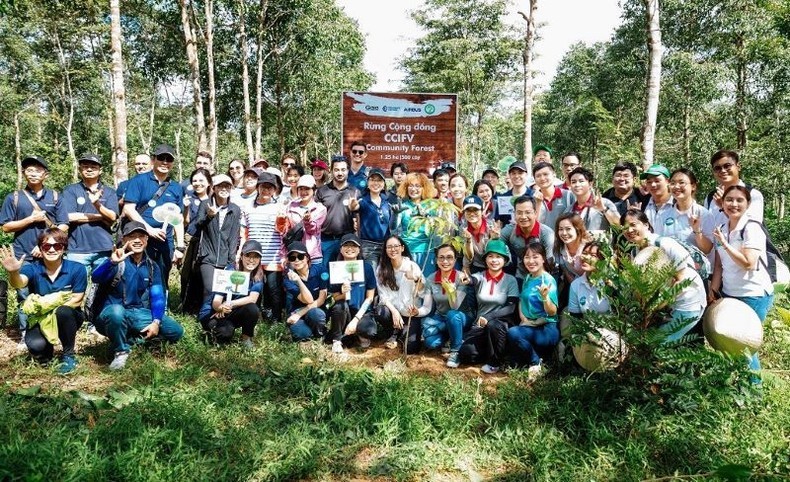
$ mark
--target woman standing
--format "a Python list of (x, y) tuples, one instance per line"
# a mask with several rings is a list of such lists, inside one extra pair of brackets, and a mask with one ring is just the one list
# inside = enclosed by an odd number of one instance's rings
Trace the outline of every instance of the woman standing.
[(461, 173), (456, 173), (450, 177), (449, 186), (450, 199), (454, 205), (459, 209), (459, 220), (462, 216), (461, 210), (462, 211), (465, 199), (468, 193), (469, 189), (468, 183), (465, 177)]
[(197, 225), (196, 225), (198, 209), (202, 201), (207, 200), (211, 193), (211, 176), (208, 170), (204, 168), (197, 168), (190, 176), (190, 181), (192, 188), (191, 192), (184, 196), (184, 219), (185, 231), (188, 236), (186, 239), (187, 244), (197, 233)]
[[(363, 261), (364, 283), (354, 283), (346, 282), (341, 285), (329, 285), (329, 296), (335, 300), (330, 310), (331, 323), (330, 332), (333, 344), (332, 349), (334, 353), (343, 353), (343, 340), (345, 336), (348, 343), (352, 343), (348, 337), (357, 336), (360, 348), (369, 348), (371, 339), (377, 335), (377, 326), (372, 314), (368, 309), (372, 306), (377, 284), (373, 267), (369, 262)], [(361, 260), (362, 244), (359, 238), (352, 232), (341, 237), (341, 246), (338, 261), (350, 261)]]
[(679, 241), (696, 247), (706, 254), (710, 253), (713, 248), (713, 230), (715, 226), (715, 218), (712, 213), (696, 202), (698, 183), (696, 176), (689, 169), (681, 168), (672, 172), (669, 183), (670, 192), (674, 201), (674, 210), (665, 218), (661, 226), (655, 226), (656, 234), (670, 237)]
[[(714, 269), (711, 285), (711, 302), (716, 294), (737, 299), (749, 305), (757, 314), (762, 323), (774, 302), (774, 288), (767, 267), (766, 244), (767, 240), (763, 226), (750, 215), (751, 192), (746, 186), (734, 185), (726, 189), (720, 199), (729, 222), (715, 228), (713, 232), (717, 245)], [(750, 361), (750, 369), (760, 370), (759, 358), (755, 352)]]
[(472, 194), (479, 197), (483, 203), (483, 207), (482, 209), (483, 215), (487, 220), (489, 224), (493, 224), (494, 218), (494, 208), (495, 190), (491, 183), (485, 180), (479, 180), (475, 182), (472, 190)]
[(398, 194), (403, 199), (402, 208), (398, 216), (396, 232), (400, 233), (411, 255), (411, 259), (419, 266), (430, 266), (434, 264), (432, 249), (433, 240), (427, 231), (427, 225), (416, 226), (415, 221), (437, 215), (436, 211), (427, 209), (426, 202), (436, 197), (436, 188), (423, 173), (414, 172), (407, 175), (406, 179), (399, 189)]
[(260, 315), (257, 303), (263, 289), (263, 274), (260, 265), (262, 250), (259, 242), (251, 240), (246, 242), (242, 248), (242, 258), (236, 270), (250, 273), (248, 294), (243, 296), (234, 294), (229, 300), (226, 293), (218, 292), (209, 294), (204, 303), (199, 313), (198, 318), (205, 332), (215, 341), (219, 343), (227, 343), (231, 341), (236, 328), (241, 327), (241, 346), (246, 349), (254, 349), (254, 329)]
[(373, 266), (377, 266), (381, 257), (383, 243), (391, 235), (390, 228), (393, 217), (393, 211), (385, 192), (385, 172), (378, 168), (369, 169), (367, 180), (367, 189), (359, 201), (359, 228), (363, 258)]
[(303, 242), (293, 242), (288, 247), (288, 261), (289, 269), (284, 284), (286, 296), (286, 306), (290, 313), (286, 320), (287, 325), (294, 341), (304, 341), (313, 338), (324, 338), (326, 334), (326, 314), (322, 309), (327, 297), (328, 277), (326, 272), (321, 264), (311, 264), (309, 254)]
[(321, 228), (328, 212), (326, 207), (314, 200), (315, 182), (313, 176), (305, 175), (300, 177), (296, 184), (297, 196), (289, 204), (287, 210), (287, 216), (290, 226), (302, 225), (304, 232), (304, 238), (297, 241), (303, 241), (307, 248), (313, 264), (322, 262), (321, 237)]
[(377, 280), (379, 295), (379, 303), (375, 315), (376, 321), (382, 325), (388, 338), (384, 346), (389, 349), (395, 349), (399, 338), (404, 342), (406, 353), (417, 353), (420, 348), (420, 337), (422, 329), (422, 318), (431, 313), (433, 302), (430, 293), (425, 290), (424, 278), (420, 267), (409, 258), (409, 249), (401, 237), (391, 236), (385, 240), (385, 254), (381, 259), (377, 271)]
[(282, 191), (279, 195), (278, 202), (288, 205), (291, 201), (299, 198), (298, 191), (298, 182), (304, 175), (304, 168), (297, 165), (293, 165), (284, 170), (285, 183), (288, 188)]
[(237, 159), (233, 159), (229, 164), (227, 175), (232, 179), (233, 189), (234, 187), (234, 192), (240, 193), (244, 191), (244, 178), (246, 167), (245, 163), (242, 161)]
[(504, 360), (508, 328), (514, 324), (514, 316), (519, 294), (518, 285), (515, 277), (504, 272), (504, 268), (511, 258), (506, 244), (501, 239), (494, 239), (487, 243), (485, 251), (486, 271), (471, 275), (470, 282), (477, 301), (477, 310), (473, 317), (475, 322), (464, 340), (460, 353), (461, 358), (472, 362), (485, 360), (486, 364), (481, 367), (482, 373), (493, 374), (498, 372)]
[[(689, 332), (699, 321), (707, 304), (703, 282), (697, 271), (693, 268), (694, 264), (689, 252), (674, 239), (667, 237), (660, 237), (652, 232), (652, 228), (645, 213), (639, 209), (631, 208), (626, 211), (620, 222), (624, 227), (624, 237), (639, 249), (649, 246), (657, 246), (664, 252), (675, 267), (676, 271), (673, 283), (677, 284), (689, 279), (689, 284), (682, 290), (672, 305), (671, 321), (682, 323), (678, 329), (667, 336), (666, 342), (676, 341)], [(678, 323), (667, 323), (661, 326), (666, 327)]]
[(462, 213), (464, 217), (461, 230), (461, 236), (465, 239), (463, 247), (463, 270), (468, 274), (480, 272), (486, 270), (486, 265), (484, 257), (485, 249), (488, 242), (492, 237), (492, 231), (497, 238), (499, 235), (498, 225), (483, 215), (483, 202), (478, 196), (469, 196), (464, 200)]
[[(29, 316), (27, 329), (24, 336), (24, 341), (31, 355), (41, 363), (47, 363), (53, 358), (54, 350), (53, 344), (59, 341), (63, 348), (58, 371), (62, 374), (71, 373), (77, 366), (75, 351), (76, 335), (83, 321), (83, 316), (80, 307), (87, 285), (87, 274), (84, 266), (76, 262), (64, 259), (64, 254), (68, 241), (68, 235), (60, 229), (52, 227), (44, 230), (38, 237), (37, 246), (42, 256), (23, 266), (24, 256), (17, 259), (9, 247), (0, 247), (0, 256), (3, 266), (7, 272), (10, 285), (16, 289), (28, 288), (31, 295), (47, 296), (62, 293), (61, 301), (50, 307), (44, 306), (31, 313), (23, 304), (23, 309)], [(54, 313), (54, 323), (48, 323), (44, 318), (51, 318)], [(27, 301), (33, 301), (29, 296)]]
[(509, 329), (507, 333), (507, 345), (511, 364), (518, 368), (527, 366), (530, 379), (540, 375), (542, 359), (548, 358), (559, 340), (560, 334), (557, 324), (558, 296), (556, 281), (546, 270), (547, 262), (545, 249), (539, 241), (533, 241), (528, 244), (523, 261), (528, 273), (520, 295), (519, 312), (520, 324)]

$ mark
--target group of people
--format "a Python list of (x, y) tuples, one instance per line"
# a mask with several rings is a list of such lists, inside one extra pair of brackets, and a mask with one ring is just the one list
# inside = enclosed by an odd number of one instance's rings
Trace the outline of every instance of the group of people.
[[(718, 187), (699, 204), (697, 178), (689, 169), (653, 165), (640, 174), (634, 164), (622, 161), (613, 168), (610, 188), (600, 193), (593, 172), (582, 165), (579, 153), (567, 152), (555, 168), (550, 147), (536, 146), (531, 168), (515, 158), (505, 174), (490, 168), (472, 183), (449, 162), (430, 173), (411, 172), (405, 163), (393, 163), (388, 171), (366, 165), (367, 146), (361, 141), (351, 143), (349, 155), (311, 161), (309, 175), (294, 155), (284, 155), (278, 168), (261, 159), (250, 166), (240, 160), (231, 160), (226, 173), (214, 173), (211, 154), (199, 152), (193, 173), (182, 184), (171, 180), (174, 151), (167, 144), (135, 159), (137, 175), (114, 189), (101, 183), (102, 161), (91, 153), (78, 159), (81, 182), (67, 187), (60, 196), (43, 185), (48, 172), (45, 160), (28, 156), (22, 163), (27, 187), (6, 197), (0, 217), (5, 232), (15, 233), (13, 248), (3, 253), (3, 264), (23, 306), (30, 293), (42, 296), (65, 292), (72, 296), (52, 313), (19, 314), (24, 344), (37, 359), (49, 360), (59, 339), (63, 347), (60, 369), (65, 373), (75, 369), (74, 340), (85, 315), (79, 308), (90, 279), (102, 289), (88, 321), (111, 341), (114, 357), (110, 368), (123, 369), (132, 345), (152, 338), (175, 342), (183, 335), (183, 328), (165, 313), (170, 268), (181, 265), (181, 309), (196, 315), (208, 339), (218, 343), (232, 342), (239, 327), (242, 347), (254, 348), (255, 327), (260, 319), (285, 323), (294, 341), (321, 339), (337, 354), (352, 346), (367, 348), (376, 340), (391, 349), (401, 346), (408, 355), (424, 349), (445, 351), (447, 367), (481, 363), (483, 373), (496, 373), (504, 366), (523, 367), (536, 377), (560, 340), (559, 317), (563, 311), (572, 316), (609, 311), (609, 301), (588, 277), (613, 237), (612, 226), (622, 226), (622, 236), (637, 250), (652, 245), (663, 251), (677, 271), (674, 282), (685, 283), (667, 318), (667, 341), (676, 340), (697, 327), (706, 305), (717, 296), (735, 297), (750, 305), (763, 321), (773, 301), (773, 286), (767, 272), (762, 194), (741, 180), (738, 153), (722, 149), (710, 158)], [(250, 281), (243, 295), (214, 290), (217, 269), (248, 272)], [(361, 275), (346, 281), (332, 280), (330, 262), (362, 262)], [(447, 206), (456, 218), (440, 233), (427, 221)], [(711, 273), (700, 272), (695, 255), (708, 259)], [(174, 221), (161, 213), (175, 209), (180, 218)]]

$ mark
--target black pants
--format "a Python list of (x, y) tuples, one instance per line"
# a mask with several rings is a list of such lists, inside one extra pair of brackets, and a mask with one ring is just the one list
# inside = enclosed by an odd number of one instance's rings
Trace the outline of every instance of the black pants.
[[(399, 339), (403, 341), (405, 337), (406, 348), (406, 352), (411, 354), (418, 353), (422, 345), (421, 341), (422, 325), (422, 318), (418, 317), (412, 317), (410, 324), (407, 317), (403, 317), (404, 329), (395, 329), (394, 326), (391, 312), (385, 305), (379, 305), (375, 311), (375, 320), (382, 325), (384, 338), (389, 338), (394, 335)], [(406, 326), (408, 323), (408, 333), (405, 333)]]
[(245, 305), (234, 308), (229, 314), (222, 318), (216, 318), (206, 317), (200, 320), (202, 328), (211, 335), (218, 343), (226, 343), (232, 340), (235, 329), (241, 327), (243, 336), (254, 337), (254, 328), (258, 321), (260, 313), (258, 307), (253, 302)]
[[(331, 341), (339, 341), (343, 340), (345, 330), (352, 319), (358, 312), (348, 306), (348, 302), (345, 300), (335, 304), (330, 311), (330, 316), (331, 320), (330, 333)], [(368, 312), (361, 316), (357, 324), (356, 335), (370, 339), (374, 338), (377, 334), (377, 325), (372, 315)], [(350, 345), (352, 340), (348, 340)]]
[[(63, 348), (63, 355), (74, 355), (76, 335), (84, 320), (83, 319), (82, 311), (68, 306), (59, 306), (55, 312), (57, 321), (58, 335), (60, 341)], [(31, 355), (37, 360), (41, 362), (45, 362), (51, 360), (53, 356), (54, 348), (52, 344), (46, 339), (41, 331), (41, 327), (38, 323), (36, 326), (27, 329), (24, 340)]]
[(475, 324), (469, 331), (464, 338), (463, 344), (459, 351), (459, 356), (464, 363), (486, 363), (492, 366), (501, 366), (504, 362), (507, 339), (507, 332), (512, 324), (509, 319), (496, 319), (488, 321), (486, 327), (480, 327)]
[(265, 278), (264, 282), (265, 288), (262, 298), (262, 305), (272, 310), (274, 320), (278, 322), (283, 320), (283, 313), (285, 301), (283, 278), (283, 273), (280, 271), (265, 271)]

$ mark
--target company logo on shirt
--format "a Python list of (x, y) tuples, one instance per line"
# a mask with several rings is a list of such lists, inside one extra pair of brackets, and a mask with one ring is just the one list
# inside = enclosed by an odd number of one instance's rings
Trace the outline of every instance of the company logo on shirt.
[(665, 226), (671, 226), (675, 224), (675, 219), (673, 218), (667, 218), (665, 221)]
[(581, 304), (582, 306), (586, 304), (586, 298), (587, 297), (583, 296), (579, 299), (580, 306)]

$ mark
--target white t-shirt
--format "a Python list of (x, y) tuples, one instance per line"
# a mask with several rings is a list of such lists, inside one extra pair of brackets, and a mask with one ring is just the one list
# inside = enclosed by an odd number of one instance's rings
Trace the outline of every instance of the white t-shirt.
[[(751, 200), (746, 212), (750, 217), (750, 218), (759, 222), (763, 222), (764, 216), (764, 198), (761, 192), (753, 186), (750, 191)], [(714, 216), (714, 225), (717, 226), (728, 223), (728, 219), (726, 215), (718, 205), (712, 200), (705, 207), (709, 209)], [(745, 183), (741, 180), (737, 184), (745, 187)]]
[(580, 314), (588, 312), (601, 313), (606, 313), (610, 311), (610, 306), (609, 302), (590, 282), (586, 273), (576, 279), (570, 284), (568, 309), (569, 313)]
[(717, 246), (716, 250), (722, 264), (722, 291), (728, 295), (737, 297), (760, 296), (773, 293), (773, 285), (766, 267), (767, 263), (766, 248), (766, 238), (762, 228), (754, 222), (747, 222), (752, 220), (748, 212), (741, 218), (733, 231), (729, 231), (728, 223), (721, 225), (721, 230), (734, 250), (741, 250), (741, 248), (748, 248), (758, 250), (760, 254), (756, 269), (752, 270), (747, 270), (735, 262), (722, 246)]
[(672, 306), (673, 310), (686, 311), (696, 311), (704, 309), (707, 305), (707, 297), (703, 282), (700, 276), (693, 267), (694, 263), (688, 251), (674, 239), (667, 237), (660, 237), (654, 233), (650, 233), (647, 237), (651, 245), (656, 245), (656, 239), (658, 239), (658, 246), (666, 253), (670, 260), (681, 274), (682, 280), (688, 279), (692, 281), (678, 296)]

